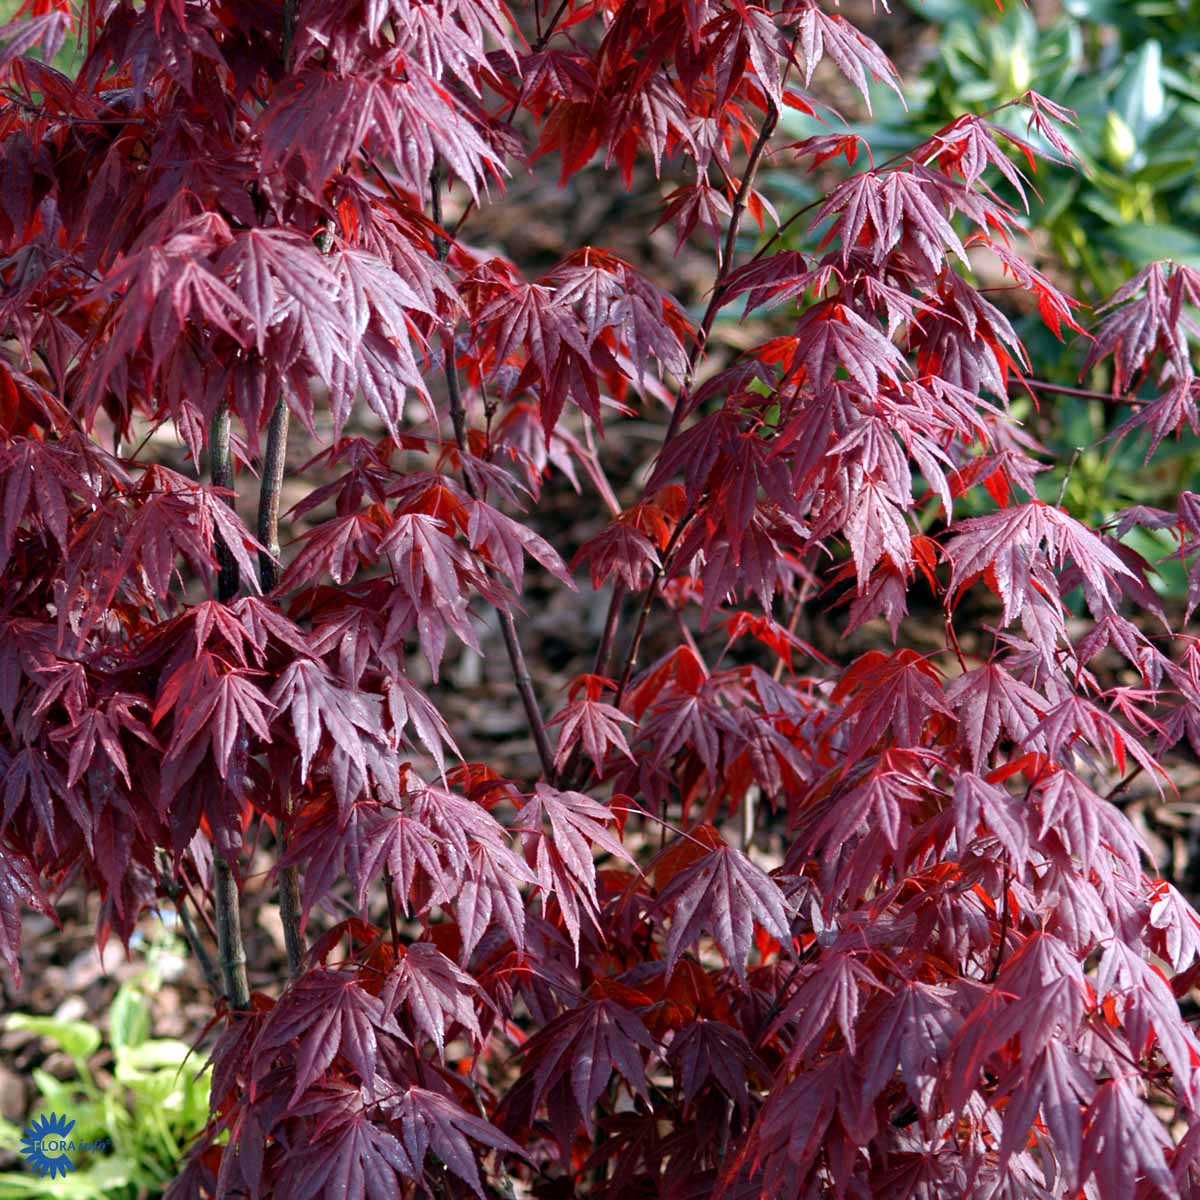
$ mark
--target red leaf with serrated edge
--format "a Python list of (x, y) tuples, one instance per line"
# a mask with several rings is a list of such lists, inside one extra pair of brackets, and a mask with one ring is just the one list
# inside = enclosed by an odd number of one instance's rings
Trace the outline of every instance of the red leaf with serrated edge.
[(590, 1133), (594, 1128), (594, 1108), (615, 1070), (636, 1096), (647, 1096), (643, 1053), (655, 1049), (653, 1040), (639, 1018), (612, 1000), (597, 1000), (567, 1011), (547, 1025), (524, 1045), (521, 1052), (535, 1084), (532, 1103), (535, 1108), (548, 1096), (552, 1106), (566, 1104), (567, 1114), (552, 1114), (556, 1126), (576, 1124), (581, 1121)]
[(555, 768), (560, 769), (566, 763), (575, 747), (580, 746), (596, 768), (598, 776), (602, 778), (604, 763), (610, 748), (623, 754), (632, 761), (634, 760), (620, 723), (632, 723), (632, 718), (610, 705), (594, 699), (584, 699), (571, 702), (548, 722), (550, 726), (561, 724), (562, 728), (555, 754)]
[(587, 914), (593, 922), (599, 916), (593, 847), (627, 862), (633, 861), (623, 844), (605, 825), (616, 818), (607, 807), (579, 792), (563, 791), (538, 783), (532, 796), (522, 807), (517, 828), (522, 832), (526, 853), (543, 894), (543, 907), (551, 894), (557, 899), (578, 955), (582, 915)]
[(489, 1122), (468, 1112), (443, 1095), (412, 1086), (397, 1099), (388, 1100), (386, 1108), (397, 1129), (397, 1134), (412, 1162), (420, 1164), (430, 1152), (480, 1198), (484, 1196), (475, 1159), (469, 1143), (474, 1142), (508, 1155), (526, 1157), (524, 1150)]
[(704, 933), (710, 934), (736, 975), (743, 978), (755, 923), (761, 926), (780, 942), (788, 941), (790, 922), (787, 907), (777, 884), (738, 849), (723, 845), (709, 850), (702, 858), (680, 871), (660, 893), (655, 907), (671, 912), (672, 918), (666, 949), (668, 971), (687, 947), (695, 944)]
[(24, 856), (0, 843), (0, 957), (8, 967), (19, 986), (20, 979), (21, 920), (24, 908), (31, 908), (57, 921), (54, 911), (42, 889), (32, 863)]
[(1130, 1082), (1123, 1078), (1117, 1078), (1100, 1085), (1087, 1111), (1079, 1174), (1083, 1181), (1094, 1175), (1099, 1194), (1106, 1200), (1115, 1200), (1137, 1190), (1141, 1180), (1158, 1187), (1166, 1197), (1179, 1195), (1164, 1152), (1172, 1145), (1165, 1131)]
[(479, 1041), (481, 1032), (473, 1001), (477, 986), (473, 979), (428, 943), (412, 943), (400, 958), (385, 982), (379, 996), (386, 1011), (395, 1012), (400, 1005), (410, 1014), (417, 1030), (433, 1040), (444, 1057), (446, 1036), (456, 1025)]
[(309, 1088), (328, 1071), (339, 1054), (354, 1068), (368, 1097), (375, 1095), (375, 1070), (378, 1050), (377, 1033), (403, 1039), (402, 1031), (379, 998), (364, 990), (354, 974), (342, 971), (313, 970), (295, 982), (267, 1017), (253, 1045), (254, 1075), (261, 1076), (269, 1064), (280, 1055), (286, 1056), (294, 1076), (288, 1105), (294, 1106)]
[(995, 664), (987, 664), (959, 676), (947, 686), (944, 696), (946, 702), (958, 717), (960, 738), (967, 752), (972, 769), (977, 770), (984, 766), (1002, 734), (1006, 734), (1017, 745), (1028, 747), (1030, 734), (1050, 706), (1042, 696)]

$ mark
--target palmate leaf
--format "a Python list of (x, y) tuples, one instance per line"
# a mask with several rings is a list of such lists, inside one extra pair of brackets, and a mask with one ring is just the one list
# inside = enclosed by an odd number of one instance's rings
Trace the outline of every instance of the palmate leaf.
[(308, 660), (298, 660), (287, 666), (272, 691), (272, 701), (279, 714), (288, 713), (300, 753), (300, 783), (306, 782), (310, 765), (318, 750), (324, 729), (342, 745), (353, 748), (358, 738), (357, 730), (370, 730), (373, 726), (370, 713), (358, 692), (342, 692), (336, 681), (319, 662)]
[(354, 888), (359, 909), (365, 909), (368, 893), (386, 865), (398, 882), (400, 902), (404, 905), (417, 882), (435, 902), (444, 897), (450, 884), (436, 835), (423, 823), (397, 811), (363, 800), (354, 803), (344, 817), (332, 796), (324, 803), (315, 803), (294, 822), (291, 847), (282, 865), (304, 864), (303, 911), (306, 916), (325, 899), (341, 877), (347, 877)]
[(301, 1200), (334, 1195), (351, 1200), (392, 1200), (401, 1194), (399, 1180), (425, 1182), (427, 1157), (431, 1154), (479, 1198), (484, 1195), (472, 1143), (521, 1158), (522, 1150), (489, 1122), (467, 1112), (445, 1096), (413, 1086), (383, 1103), (384, 1121), (352, 1109), (333, 1123), (313, 1145), (297, 1148), (282, 1169), (281, 1186)]
[(20, 972), (21, 919), (24, 908), (29, 907), (57, 920), (49, 900), (42, 890), (35, 867), (28, 857), (0, 842), (0, 956), (19, 985)]
[(1036, 555), (1043, 552), (1051, 564), (1060, 568), (1070, 558), (1099, 598), (1108, 597), (1116, 576), (1134, 577), (1129, 568), (1100, 538), (1063, 511), (1035, 499), (983, 517), (971, 518), (956, 524), (956, 532), (945, 548), (952, 565), (951, 596), (956, 598), (971, 581), (986, 573), (1004, 604), (1004, 623), (1022, 614), (1032, 584), (1030, 571)]
[(239, 578), (249, 592), (259, 591), (256, 554), (264, 550), (218, 495), (166, 467), (156, 465), (148, 468), (134, 487), (96, 507), (79, 523), (68, 551), (65, 573), (70, 591), (81, 595), (89, 621), (97, 621), (118, 594), (141, 585), (155, 598), (169, 595), (182, 560), (215, 590), (218, 540), (228, 549), (238, 567)]
[(430, 944), (417, 942), (409, 945), (384, 983), (380, 998), (386, 1011), (393, 1012), (401, 1005), (410, 1014), (418, 1031), (431, 1038), (444, 1057), (446, 1036), (456, 1024), (477, 1041), (482, 1037), (474, 1006), (474, 998), (478, 989), (474, 980)]
[(796, 22), (799, 33), (799, 45), (805, 60), (805, 83), (809, 83), (817, 66), (824, 57), (830, 58), (846, 78), (862, 96), (869, 109), (870, 101), (868, 78), (884, 82), (900, 95), (896, 70), (878, 47), (849, 23), (840, 13), (826, 14), (811, 0), (799, 3), (789, 0), (781, 14), (784, 19)]
[(790, 918), (784, 897), (775, 881), (733, 846), (717, 845), (677, 874), (657, 897), (656, 910), (671, 912), (671, 925), (666, 945), (667, 970), (672, 969), (685, 949), (695, 944), (703, 934), (709, 933), (738, 977), (743, 977), (756, 924), (782, 943), (789, 939)]
[(750, 1106), (747, 1075), (752, 1056), (752, 1050), (746, 1038), (735, 1029), (719, 1021), (697, 1020), (687, 1025), (672, 1040), (668, 1050), (668, 1059), (675, 1065), (685, 1098), (690, 1103), (710, 1080), (717, 1083), (729, 1098), (743, 1108)]
[(264, 352), (267, 333), (276, 322), (302, 310), (323, 341), (335, 344), (346, 340), (349, 331), (338, 303), (339, 282), (313, 243), (295, 233), (277, 229), (250, 229), (237, 233), (216, 261), (216, 270), (228, 278), (252, 321), (259, 355)]
[(474, 1142), (516, 1157), (526, 1157), (523, 1149), (489, 1122), (467, 1112), (445, 1096), (417, 1087), (410, 1087), (399, 1099), (388, 1101), (386, 1106), (395, 1124), (400, 1141), (414, 1163), (422, 1163), (429, 1151), (481, 1199), (484, 1194), (470, 1143)]
[(867, 830), (880, 834), (888, 847), (896, 851), (907, 844), (913, 814), (923, 797), (922, 778), (913, 754), (894, 748), (888, 750), (877, 760), (868, 760), (868, 769), (850, 772), (843, 785), (834, 791), (827, 814), (811, 835), (811, 844), (822, 846), (827, 853), (834, 853)]
[(400, 1193), (399, 1180), (412, 1180), (422, 1178), (422, 1160), (415, 1161), (401, 1140), (386, 1128), (370, 1120), (365, 1113), (356, 1113), (347, 1121), (337, 1124), (327, 1136), (292, 1153), (285, 1167), (283, 1180), (288, 1192), (299, 1200), (335, 1195), (351, 1200), (394, 1200)]
[(294, 1077), (289, 1103), (293, 1107), (313, 1084), (325, 1074), (339, 1055), (353, 1067), (367, 1096), (374, 1097), (379, 1033), (405, 1041), (404, 1034), (380, 998), (364, 990), (355, 973), (323, 969), (308, 972), (294, 984), (267, 1017), (254, 1042), (252, 1054), (252, 1073), (259, 1079), (281, 1053), (288, 1058)]
[(1022, 1072), (1023, 1078), (1009, 1101), (1000, 1152), (1001, 1164), (1025, 1144), (1031, 1126), (1039, 1112), (1045, 1129), (1050, 1133), (1055, 1154), (1067, 1187), (1078, 1187), (1082, 1147), (1083, 1107), (1092, 1097), (1095, 1085), (1071, 1051), (1060, 1042), (1052, 1040)]
[(958, 717), (960, 739), (967, 753), (972, 769), (978, 770), (986, 761), (1003, 733), (1014, 742), (1025, 749), (1043, 749), (1044, 745), (1030, 740), (1031, 733), (1051, 706), (1041, 695), (993, 662), (963, 674), (949, 684), (945, 691), (945, 701)]
[(471, 501), (467, 532), (468, 540), (473, 550), (484, 550), (490, 560), (512, 583), (518, 595), (523, 591), (524, 558), (528, 555), (568, 587), (575, 591), (575, 585), (559, 555), (545, 540), (524, 525), (507, 517), (492, 506), (482, 501)]
[(1102, 1200), (1116, 1200), (1145, 1181), (1159, 1188), (1165, 1196), (1174, 1197), (1180, 1194), (1163, 1152), (1172, 1144), (1160, 1123), (1154, 1119), (1131, 1083), (1122, 1077), (1101, 1084), (1089, 1106), (1081, 1156), (1080, 1175), (1083, 1180), (1093, 1175)]
[(31, 440), (12, 443), (0, 452), (0, 570), (6, 565), (19, 525), (28, 520), (36, 520), (48, 529), (61, 550), (65, 552), (68, 540), (68, 526), (76, 500), (93, 505), (97, 498), (81, 471), (87, 466), (73, 453), (63, 447)]
[(944, 1057), (961, 1022), (960, 1014), (956, 1010), (954, 991), (948, 986), (907, 981), (890, 998), (876, 1024), (870, 1045), (866, 1049), (867, 1074), (863, 1086), (864, 1095), (872, 1098), (878, 1095), (897, 1070), (913, 1103), (923, 1107), (930, 1103)]
[(620, 727), (621, 723), (632, 723), (632, 718), (611, 705), (595, 699), (583, 698), (570, 703), (549, 721), (548, 725), (561, 724), (562, 728), (555, 754), (555, 767), (560, 770), (570, 758), (575, 747), (580, 746), (596, 768), (598, 776), (602, 777), (605, 760), (610, 748), (623, 754), (632, 761), (634, 760), (624, 733)]
[(532, 796), (522, 807), (518, 824), (543, 900), (543, 908), (551, 895), (557, 900), (569, 933), (578, 955), (582, 916), (587, 915), (594, 922), (599, 915), (593, 847), (625, 862), (633, 861), (625, 845), (605, 826), (616, 819), (610, 809), (579, 792), (563, 791), (538, 783)]
[(792, 1042), (789, 1053), (793, 1065), (803, 1060), (806, 1053), (818, 1038), (824, 1034), (827, 1023), (833, 1017), (851, 1055), (856, 1051), (856, 1030), (859, 1010), (865, 989), (876, 984), (873, 975), (853, 955), (836, 953), (824, 959), (820, 969), (809, 973), (769, 1031), (773, 1032), (784, 1025), (791, 1025)]
[(908, 649), (901, 649), (889, 655), (874, 649), (861, 656), (845, 671), (835, 690), (834, 699), (844, 703), (837, 721), (852, 723), (851, 760), (859, 758), (888, 730), (901, 747), (917, 746), (923, 727), (932, 714), (951, 712), (941, 687), (941, 673), (925, 658)]
[(409, 60), (404, 78), (370, 78), (361, 74), (335, 75), (314, 67), (297, 76), (260, 118), (265, 166), (298, 165), (317, 194), (347, 158), (361, 150), (365, 142), (391, 158), (404, 190), (426, 197), (435, 156), (440, 155), (477, 198), (484, 176), (500, 166), (496, 155), (481, 137), (466, 110), (416, 60)]
[(583, 1003), (549, 1023), (524, 1045), (521, 1052), (534, 1079), (532, 1106), (535, 1110), (548, 1097), (553, 1109), (565, 1104), (567, 1111), (551, 1114), (557, 1129), (569, 1132), (580, 1120), (590, 1133), (594, 1128), (594, 1108), (615, 1070), (636, 1096), (646, 1097), (644, 1053), (654, 1049), (654, 1041), (639, 1018), (614, 1001), (603, 999)]

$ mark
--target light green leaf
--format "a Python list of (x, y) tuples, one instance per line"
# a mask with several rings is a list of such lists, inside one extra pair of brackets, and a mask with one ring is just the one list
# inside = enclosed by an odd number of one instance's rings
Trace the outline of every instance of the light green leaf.
[[(123, 1081), (137, 1074), (168, 1068), (179, 1069), (193, 1052), (187, 1043), (171, 1039), (153, 1039), (138, 1045), (117, 1048), (116, 1057), (116, 1075)], [(194, 1056), (198, 1069), (202, 1064), (202, 1058)]]
[(1143, 44), (1130, 61), (1116, 87), (1113, 99), (1114, 106), (1137, 138), (1143, 138), (1164, 119), (1166, 108), (1161, 74), (1162, 60), (1162, 46), (1154, 39)]
[(110, 1011), (110, 1041), (117, 1052), (124, 1048), (140, 1046), (148, 1038), (150, 1031), (150, 1013), (148, 1001), (136, 984), (127, 982), (118, 990)]
[(57, 1043), (68, 1055), (77, 1060), (85, 1060), (101, 1045), (101, 1033), (95, 1026), (83, 1021), (68, 1021), (16, 1012), (7, 1018), (6, 1027), (10, 1029), (21, 1029), (36, 1033)]
[(1193, 267), (1200, 267), (1200, 236), (1175, 226), (1148, 224), (1131, 224), (1112, 228), (1110, 233), (1111, 239), (1123, 253), (1140, 265), (1156, 260), (1168, 258)]

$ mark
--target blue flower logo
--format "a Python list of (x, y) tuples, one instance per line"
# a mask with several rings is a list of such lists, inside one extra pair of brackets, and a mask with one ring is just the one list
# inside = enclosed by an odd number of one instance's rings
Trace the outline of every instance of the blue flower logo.
[(75, 1125), (75, 1120), (52, 1112), (34, 1120), (27, 1127), (23, 1136), (21, 1153), (30, 1168), (37, 1171), (44, 1177), (48, 1174), (52, 1180), (60, 1174), (64, 1176), (75, 1167), (65, 1149), (74, 1147), (67, 1136)]

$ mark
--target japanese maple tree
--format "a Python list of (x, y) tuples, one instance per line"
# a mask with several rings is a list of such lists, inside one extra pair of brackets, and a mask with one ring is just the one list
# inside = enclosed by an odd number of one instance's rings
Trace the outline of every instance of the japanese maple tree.
[[(1171, 787), (1163, 756), (1200, 752), (1200, 644), (1183, 626), (1200, 602), (1200, 495), (1091, 529), (1035, 490), (1046, 453), (1008, 414), (1008, 397), (1039, 385), (1007, 312), (1026, 301), (1129, 411), (1117, 435), (1159, 442), (1196, 424), (1199, 272), (1164, 261), (1115, 294), (1086, 336), (1079, 305), (1019, 255), (1022, 206), (1040, 157), (1069, 159), (1071, 115), (1030, 91), (1001, 115), (965, 116), (886, 162), (841, 127), (821, 88), (902, 87), (887, 57), (835, 9), (807, 0), (148, 0), (31, 0), (0, 36), (0, 957), (18, 973), (20, 916), (79, 882), (102, 898), (98, 936), (127, 939), (148, 907), (178, 906), (215, 993), (211, 1122), (169, 1195), (270, 1198), (434, 1196), (1183, 1197), (1200, 1191), (1200, 1045), (1177, 1003), (1200, 974), (1200, 917), (1166, 880), (1114, 799), (1135, 774)], [(712, 248), (712, 284), (695, 313), (614, 252), (582, 245), (539, 275), (472, 241), (472, 221), (520, 170), (566, 181), (602, 170), (657, 183), (658, 215), (684, 243)], [(463, 757), (440, 700), (443, 662), (483, 643), (484, 618), (496, 622), (541, 768), (536, 778)], [(558, 695), (526, 661), (519, 618), (530, 573), (608, 608), (590, 669)], [(250, 991), (239, 913), (251, 847), (272, 852), (291, 975)], [(567, 478), (604, 526), (581, 546), (554, 546), (529, 523), (554, 478)], [(1120, 540), (1135, 525), (1173, 532), (1190, 580), (1186, 615), (1162, 606), (1150, 564)], [(816, 205), (778, 218), (759, 177), (765, 161), (832, 181)], [(318, 448), (295, 478), (303, 536), (280, 549), (280, 499), (290, 422)], [(648, 458), (606, 475), (596, 446), (632, 415), (660, 429)], [(819, 610), (868, 641), (839, 661), (806, 642), (802, 618)], [(733, 353), (714, 334), (718, 316), (756, 313), (775, 335)], [(785, 108), (823, 115), (829, 132), (789, 145), (779, 123)], [(166, 426), (185, 448), (175, 470), (147, 451), (149, 433)], [(75, 79), (47, 65), (67, 37), (82, 47)], [(782, 861), (764, 858), (753, 832), (786, 831)], [(789, 248), (777, 230), (812, 225), (811, 253)], [(981, 264), (1011, 286), (979, 287)]]

